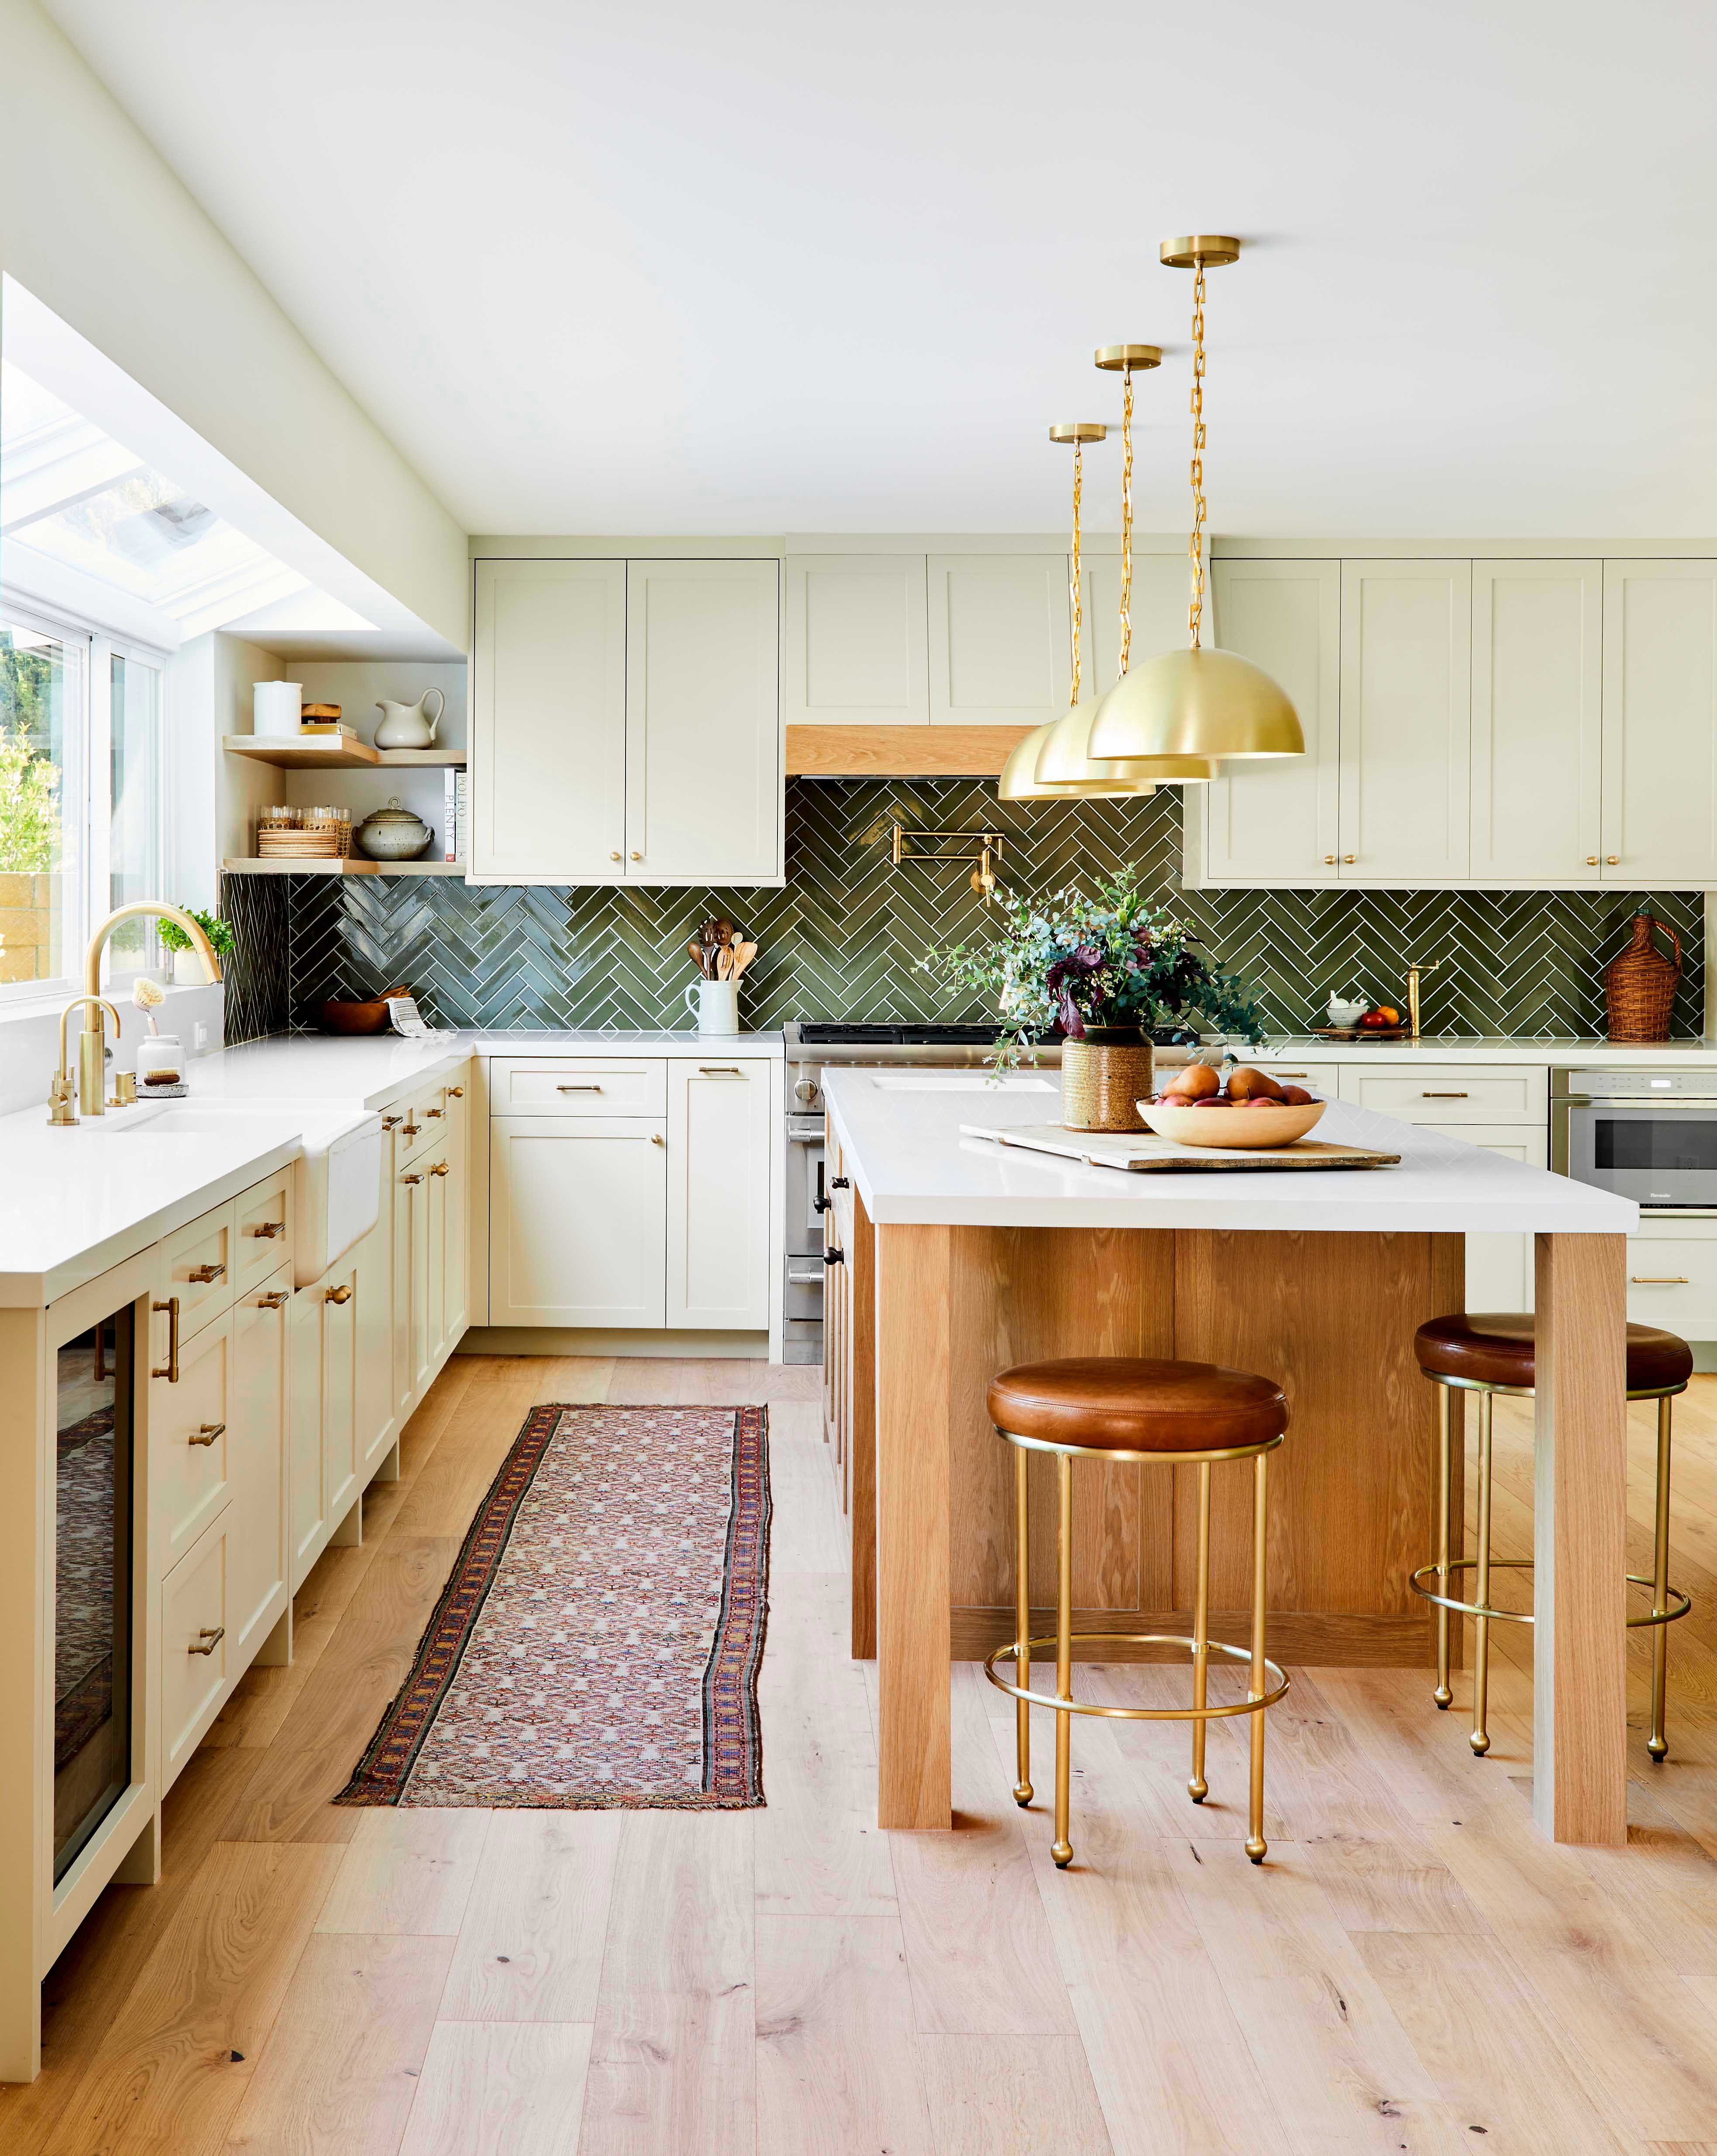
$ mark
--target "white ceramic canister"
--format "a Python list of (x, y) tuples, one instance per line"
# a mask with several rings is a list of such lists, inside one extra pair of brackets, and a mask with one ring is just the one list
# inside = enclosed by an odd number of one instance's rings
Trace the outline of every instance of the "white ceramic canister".
[(738, 984), (736, 981), (702, 980), (688, 984), (685, 992), (688, 1011), (695, 1009), (698, 1023), (697, 1030), (702, 1034), (733, 1035), (740, 1031), (738, 1012)]
[(277, 680), (254, 684), (254, 734), (273, 737), (299, 736), (302, 723), (303, 685), (296, 681)]

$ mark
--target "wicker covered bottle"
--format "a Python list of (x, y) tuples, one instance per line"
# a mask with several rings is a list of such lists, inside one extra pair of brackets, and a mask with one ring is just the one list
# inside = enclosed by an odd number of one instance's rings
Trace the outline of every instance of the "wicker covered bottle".
[[(1673, 1004), (1682, 968), (1682, 949), (1674, 930), (1645, 911), (1634, 916), (1631, 943), (1604, 971), (1608, 1040), (1612, 1042), (1657, 1042), (1668, 1039)], [(1668, 937), (1676, 952), (1673, 963), (1654, 947), (1652, 932), (1660, 927)]]

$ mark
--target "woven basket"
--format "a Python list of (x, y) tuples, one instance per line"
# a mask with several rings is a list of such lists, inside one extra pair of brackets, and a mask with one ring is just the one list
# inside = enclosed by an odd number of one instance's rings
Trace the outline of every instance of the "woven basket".
[(262, 823), (258, 827), (257, 848), (259, 858), (349, 858), (352, 847), (352, 824), (347, 819), (311, 824), (284, 825)]
[(1149, 1098), (1154, 1089), (1154, 1049), (1136, 1028), (1089, 1028), (1084, 1040), (1066, 1040), (1062, 1047), (1062, 1126), (1072, 1131), (1135, 1132), (1146, 1127), (1135, 1106), (1138, 1100)]
[[(1604, 971), (1608, 1040), (1618, 1043), (1658, 1042), (1668, 1040), (1673, 999), (1682, 972), (1682, 949), (1674, 930), (1646, 912), (1634, 916), (1631, 944)], [(1661, 927), (1675, 947), (1673, 963), (1654, 947), (1652, 932)]]

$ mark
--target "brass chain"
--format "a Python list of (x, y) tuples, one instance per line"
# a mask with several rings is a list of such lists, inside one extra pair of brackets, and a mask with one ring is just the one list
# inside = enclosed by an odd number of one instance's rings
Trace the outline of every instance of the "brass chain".
[(1206, 514), (1202, 458), (1205, 440), (1203, 401), (1205, 369), (1205, 269), (1201, 259), (1195, 264), (1192, 329), (1193, 367), (1190, 410), (1194, 423), (1190, 476), (1195, 519), (1188, 547), (1192, 566), (1189, 625), (1190, 649), (1199, 650), (1205, 591), (1204, 533)]
[(1120, 637), (1119, 673), (1123, 677), (1128, 670), (1131, 638), (1130, 600), (1132, 574), (1134, 376), (1129, 363), (1123, 367), (1122, 504), (1123, 526), (1119, 619)]
[(1082, 487), (1082, 444), (1076, 439), (1073, 446), (1073, 506), (1069, 593), (1072, 629), (1072, 676), (1070, 709), (1080, 701), (1081, 675), (1081, 649), (1082, 619), (1081, 557), (1081, 513)]

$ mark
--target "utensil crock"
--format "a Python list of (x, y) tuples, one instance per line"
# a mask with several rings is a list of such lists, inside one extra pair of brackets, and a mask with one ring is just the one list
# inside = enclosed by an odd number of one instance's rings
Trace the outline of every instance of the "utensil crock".
[(741, 1030), (738, 1015), (738, 983), (733, 980), (702, 980), (687, 984), (685, 993), (687, 1009), (696, 1013), (700, 1034), (735, 1035)]

